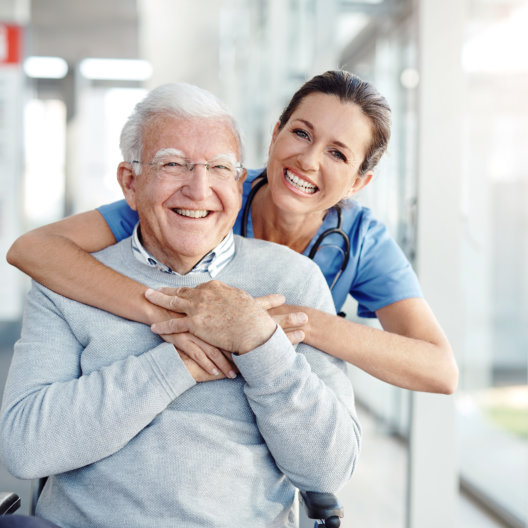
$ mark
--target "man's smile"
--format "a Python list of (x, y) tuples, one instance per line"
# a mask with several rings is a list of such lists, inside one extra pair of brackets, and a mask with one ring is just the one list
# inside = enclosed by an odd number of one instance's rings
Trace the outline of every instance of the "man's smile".
[(208, 216), (211, 212), (212, 211), (206, 210), (185, 209), (177, 208), (173, 208), (172, 210), (176, 213), (181, 216), (193, 218), (204, 218)]

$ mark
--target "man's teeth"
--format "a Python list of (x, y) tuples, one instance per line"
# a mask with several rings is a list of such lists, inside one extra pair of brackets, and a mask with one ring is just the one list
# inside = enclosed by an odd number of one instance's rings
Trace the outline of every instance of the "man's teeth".
[(174, 210), (178, 215), (194, 218), (202, 218), (206, 217), (209, 213), (209, 211), (205, 210), (195, 210), (183, 209), (175, 208)]
[(301, 190), (306, 193), (311, 194), (317, 192), (317, 186), (313, 185), (291, 173), (286, 169), (285, 174), (287, 181), (297, 188)]

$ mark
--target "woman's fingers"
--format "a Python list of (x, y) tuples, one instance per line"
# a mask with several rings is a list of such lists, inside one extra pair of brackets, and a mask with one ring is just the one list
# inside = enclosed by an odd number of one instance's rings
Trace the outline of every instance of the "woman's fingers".
[(179, 296), (179, 294), (184, 294), (187, 288), (164, 288), (160, 290), (149, 289), (148, 288), (145, 293), (146, 298), (152, 303), (174, 312), (186, 313), (185, 310), (188, 305), (188, 301), (185, 299)]
[(299, 330), (294, 330), (296, 331), (285, 331), (287, 337), (293, 345), (297, 344), (305, 340), (305, 335), (303, 331)]
[(308, 317), (306, 313), (302, 312), (291, 312), (284, 314), (271, 314), (271, 315), (275, 322), (281, 326), (284, 331), (293, 330), (298, 329), (305, 325), (308, 321)]
[(280, 294), (271, 294), (264, 296), (260, 297), (256, 297), (255, 300), (258, 306), (263, 309), (266, 310), (280, 306), (285, 303), (285, 297)]

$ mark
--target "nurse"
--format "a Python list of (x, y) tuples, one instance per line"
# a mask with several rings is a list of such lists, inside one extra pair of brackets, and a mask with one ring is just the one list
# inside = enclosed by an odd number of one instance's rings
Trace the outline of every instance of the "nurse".
[[(391, 113), (387, 102), (372, 85), (345, 71), (329, 71), (311, 79), (296, 92), (275, 125), (269, 149), (267, 169), (247, 171), (242, 207), (234, 228), (235, 233), (283, 244), (314, 259), (323, 272), (332, 291), (336, 310), (340, 311), (349, 293), (358, 303), (358, 316), (378, 317), (383, 331), (309, 308), (284, 305), (273, 311), (293, 342), (301, 340), (346, 361), (384, 381), (407, 389), (448, 394), (455, 390), (458, 380), (458, 370), (450, 344), (422, 294), (415, 274), (403, 253), (371, 211), (354, 200), (354, 195), (371, 181), (374, 168), (385, 151), (390, 137)], [(123, 200), (31, 231), (15, 241), (8, 254), (8, 261), (49, 288), (63, 295), (130, 319), (149, 324), (168, 341), (183, 350), (211, 373), (231, 371), (232, 367), (219, 351), (190, 334), (171, 334), (171, 318), (179, 316), (170, 311), (171, 293), (148, 292), (146, 287), (107, 268), (89, 254), (130, 236), (138, 218)]]

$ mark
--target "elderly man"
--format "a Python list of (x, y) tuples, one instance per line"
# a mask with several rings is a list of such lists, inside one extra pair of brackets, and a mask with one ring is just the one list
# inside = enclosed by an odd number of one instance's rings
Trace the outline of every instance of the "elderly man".
[(143, 325), (64, 298), (35, 283), (28, 297), (21, 340), (17, 344), (3, 400), (1, 423), (2, 454), (9, 470), (17, 477), (31, 479), (50, 475), (37, 506), (37, 516), (62, 527), (248, 527), (295, 526), (294, 486), (316, 491), (336, 491), (351, 476), (359, 450), (359, 430), (353, 404), (353, 394), (342, 363), (302, 343), (296, 351), (256, 297), (280, 291), (289, 303), (333, 311), (333, 302), (321, 273), (314, 263), (282, 246), (233, 236), (231, 230), (241, 203), (242, 170), (239, 136), (229, 112), (210, 94), (190, 85), (177, 84), (158, 87), (139, 103), (123, 129), (120, 143), (125, 161), (118, 167), (118, 178), (129, 205), (138, 211), (140, 220), (133, 236), (97, 254), (100, 261), (156, 289), (165, 286), (179, 288), (179, 310), (187, 314), (181, 326), (216, 346), (231, 353), (240, 374), (234, 379), (213, 377)]

